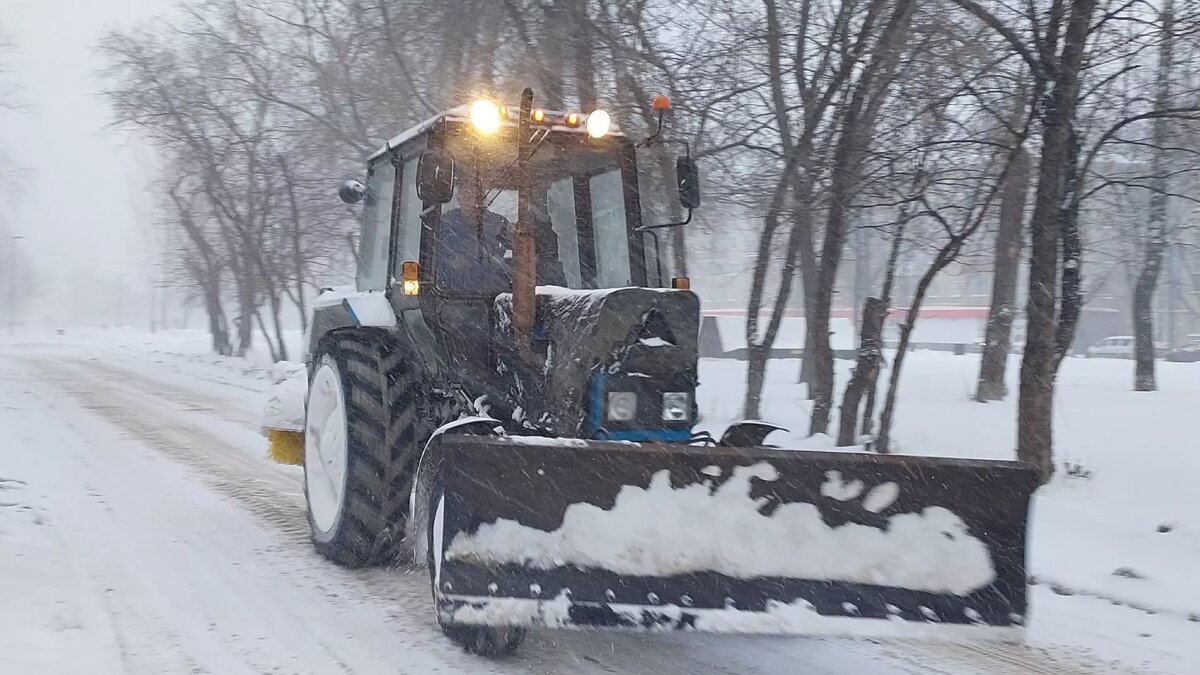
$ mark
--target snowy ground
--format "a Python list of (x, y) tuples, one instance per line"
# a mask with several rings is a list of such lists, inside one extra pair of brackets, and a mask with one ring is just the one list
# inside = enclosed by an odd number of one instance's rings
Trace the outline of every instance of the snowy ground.
[[(1033, 620), (1023, 647), (706, 636), (544, 632), (533, 637), (515, 658), (491, 663), (461, 654), (442, 638), (432, 620), (426, 576), (411, 570), (341, 571), (310, 552), (297, 469), (267, 463), (257, 426), (270, 375), (264, 360), (218, 359), (206, 354), (203, 334), (99, 331), (61, 336), (27, 335), (0, 345), (0, 560), (0, 673), (328, 673), (592, 673), (1191, 673), (1200, 671), (1200, 492), (1193, 488), (1200, 470), (1196, 441), (1200, 427), (1200, 364), (1160, 364), (1160, 392), (1131, 393), (1132, 365), (1126, 361), (1069, 359), (1064, 368), (1056, 423), (1060, 456), (1090, 473), (1087, 479), (1060, 475), (1036, 497), (1031, 538)], [(1015, 434), (1012, 402), (984, 405), (969, 401), (978, 357), (916, 352), (907, 363), (895, 435), (904, 452), (1008, 459)], [(741, 363), (703, 361), (700, 400), (706, 427), (716, 429), (735, 416), (741, 400)], [(772, 363), (764, 416), (803, 431), (807, 402), (795, 380), (796, 362)], [(788, 443), (815, 445), (793, 433)]]

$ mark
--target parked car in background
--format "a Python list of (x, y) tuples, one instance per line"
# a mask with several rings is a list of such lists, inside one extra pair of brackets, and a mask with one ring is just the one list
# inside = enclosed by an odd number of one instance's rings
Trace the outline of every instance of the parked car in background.
[[(1088, 357), (1126, 358), (1130, 359), (1134, 358), (1135, 340), (1134, 336), (1111, 336), (1087, 348), (1086, 353)], [(1155, 343), (1155, 356), (1163, 356), (1167, 351), (1167, 344), (1160, 341)]]
[(1167, 361), (1178, 362), (1200, 362), (1200, 339), (1196, 339), (1175, 348), (1168, 350), (1165, 357)]
[(1110, 336), (1087, 348), (1087, 357), (1133, 358), (1134, 352), (1134, 338), (1131, 336)]

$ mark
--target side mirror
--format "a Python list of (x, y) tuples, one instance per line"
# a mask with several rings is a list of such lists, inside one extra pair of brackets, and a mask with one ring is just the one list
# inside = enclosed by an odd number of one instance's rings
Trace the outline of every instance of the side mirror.
[(695, 160), (689, 156), (678, 156), (676, 162), (677, 181), (680, 201), (683, 207), (690, 210), (700, 207), (700, 196), (699, 173)]
[(417, 173), (417, 194), (422, 201), (443, 204), (448, 203), (453, 195), (455, 171), (455, 164), (453, 158), (444, 154), (430, 151), (423, 153), (418, 160)]
[(341, 200), (347, 204), (355, 204), (360, 202), (364, 199), (366, 192), (366, 188), (361, 182), (351, 179), (343, 182), (340, 187), (338, 193)]

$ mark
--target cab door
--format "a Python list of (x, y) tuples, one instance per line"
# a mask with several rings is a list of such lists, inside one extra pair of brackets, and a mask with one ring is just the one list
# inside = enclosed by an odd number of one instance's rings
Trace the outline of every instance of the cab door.
[(395, 195), (396, 169), (387, 153), (368, 165), (367, 191), (364, 199), (363, 224), (359, 245), (356, 286), (359, 291), (386, 291), (390, 281), (390, 261), (392, 212)]

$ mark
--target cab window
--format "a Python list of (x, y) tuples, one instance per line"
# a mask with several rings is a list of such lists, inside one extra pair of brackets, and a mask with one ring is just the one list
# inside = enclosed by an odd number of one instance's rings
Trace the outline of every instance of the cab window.
[(359, 248), (357, 287), (360, 291), (371, 290), (384, 290), (388, 282), (389, 241), (391, 226), (391, 218), (396, 175), (396, 168), (386, 156), (369, 169), (363, 216), (363, 225)]
[(416, 193), (417, 156), (404, 161), (400, 177), (401, 189), (397, 227), (397, 235), (394, 277), (399, 278), (402, 263), (408, 261), (419, 262), (421, 230), (421, 217), (423, 206)]

